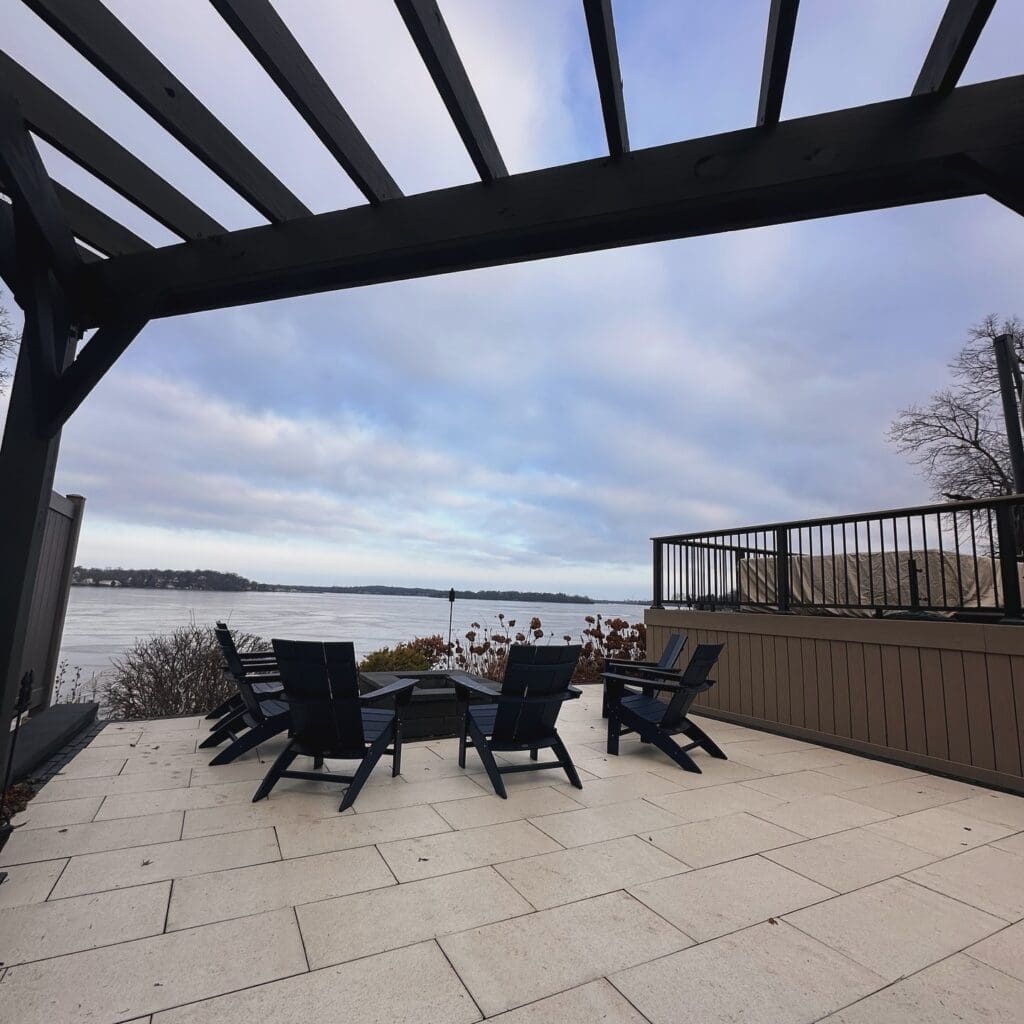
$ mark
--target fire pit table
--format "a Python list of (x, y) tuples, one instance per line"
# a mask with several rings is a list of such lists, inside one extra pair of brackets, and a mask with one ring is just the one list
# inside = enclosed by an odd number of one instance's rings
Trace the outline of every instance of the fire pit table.
[[(457, 713), (455, 691), (448, 670), (432, 670), (430, 671), (362, 672), (360, 676), (362, 693), (371, 692), (385, 685), (396, 677), (404, 679), (414, 678), (418, 681), (410, 701), (403, 714), (403, 735), (406, 740), (452, 737), (458, 735), (460, 723)], [(462, 676), (469, 676), (495, 689), (497, 684), (483, 677), (463, 672), (452, 673)]]

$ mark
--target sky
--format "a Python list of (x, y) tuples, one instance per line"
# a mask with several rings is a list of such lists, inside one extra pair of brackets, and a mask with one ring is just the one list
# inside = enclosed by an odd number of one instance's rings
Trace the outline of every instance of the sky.
[[(947, 362), (982, 316), (1023, 314), (1024, 221), (990, 199), (980, 197), (481, 270), (151, 322), (65, 428), (55, 487), (87, 498), (78, 562), (91, 566), (219, 568), (266, 582), (560, 590), (613, 598), (648, 594), (650, 536), (894, 507), (930, 499), (925, 481), (885, 442), (886, 427), (899, 410), (945, 384)], [(600, 156), (607, 151), (580, 0), (440, 0), (443, 12), (511, 173)], [(634, 149), (751, 126), (755, 116), (769, 0), (617, 0), (614, 6), (631, 143)], [(276, 0), (274, 4), (407, 195), (474, 181), (473, 168), (392, 3), (387, 0)], [(360, 194), (205, 0), (107, 0), (107, 4), (315, 213), (358, 205)], [(803, 0), (782, 114), (785, 119), (908, 95), (945, 6), (943, 0)], [(252, 209), (16, 0), (0, 0), (4, 49), (231, 229), (263, 222)], [(1000, 0), (962, 79), (963, 84), (1024, 72), (1024, 1)], [(55, 151), (39, 143), (50, 174), (158, 246), (177, 239)]]

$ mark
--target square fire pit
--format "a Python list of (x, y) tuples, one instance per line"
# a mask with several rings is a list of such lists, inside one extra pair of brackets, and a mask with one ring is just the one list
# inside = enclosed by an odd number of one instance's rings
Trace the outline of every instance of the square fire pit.
[[(447, 670), (432, 671), (360, 672), (361, 690), (365, 693), (381, 688), (396, 677), (404, 679), (415, 678), (418, 682), (403, 715), (403, 735), (406, 740), (411, 740), (453, 737), (458, 734), (459, 722), (456, 707), (455, 690)], [(495, 688), (495, 683), (482, 677), (471, 677)]]

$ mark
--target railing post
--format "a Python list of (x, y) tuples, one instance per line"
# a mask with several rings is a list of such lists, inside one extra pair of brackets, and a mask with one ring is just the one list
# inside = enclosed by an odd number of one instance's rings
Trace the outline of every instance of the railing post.
[(778, 610), (782, 612), (789, 610), (790, 600), (788, 529), (784, 527), (776, 530), (776, 594)]
[(652, 608), (663, 608), (663, 543), (657, 539), (653, 539), (652, 544), (653, 548), (652, 559), (653, 580)]
[(1022, 614), (1020, 585), (1018, 570), (1015, 517), (1016, 507), (1001, 502), (996, 508), (997, 539), (999, 550), (1000, 573), (1003, 593), (1003, 616), (1008, 619), (1020, 619)]

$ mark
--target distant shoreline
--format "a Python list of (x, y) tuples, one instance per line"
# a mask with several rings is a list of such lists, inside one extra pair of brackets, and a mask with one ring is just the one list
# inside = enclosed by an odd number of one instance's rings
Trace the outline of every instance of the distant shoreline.
[[(400, 597), (425, 597), (445, 599), (450, 595), (448, 590), (418, 587), (400, 587), (380, 585), (344, 586), (289, 585), (258, 583), (235, 574), (208, 570), (162, 570), (102, 569), (75, 567), (72, 579), (72, 586), (100, 588), (104, 587), (134, 589), (224, 592), (318, 593)], [(598, 605), (604, 603), (646, 605), (646, 601), (634, 599), (596, 599), (585, 595), (545, 592), (481, 590), (455, 590), (455, 599), (501, 602)]]

